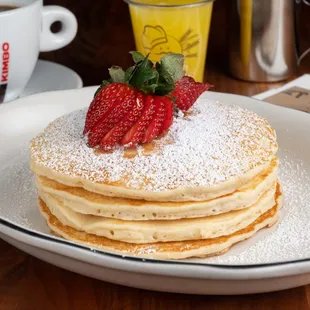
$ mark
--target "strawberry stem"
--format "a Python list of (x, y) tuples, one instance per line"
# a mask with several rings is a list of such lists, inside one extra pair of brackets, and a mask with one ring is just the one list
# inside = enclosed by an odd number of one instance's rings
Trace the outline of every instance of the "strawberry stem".
[(109, 81), (103, 81), (102, 84), (96, 92), (95, 95), (104, 87), (109, 84), (118, 82), (130, 85), (146, 94), (150, 94), (162, 96), (166, 95), (172, 92), (175, 87), (174, 83), (182, 78), (184, 74), (183, 68), (184, 64), (184, 56), (180, 54), (176, 54), (170, 53), (165, 55), (155, 64), (149, 60), (149, 54), (145, 56), (138, 52), (134, 51), (131, 54), (133, 59), (134, 65), (130, 67), (125, 71), (120, 66), (114, 66), (109, 69), (110, 77)]

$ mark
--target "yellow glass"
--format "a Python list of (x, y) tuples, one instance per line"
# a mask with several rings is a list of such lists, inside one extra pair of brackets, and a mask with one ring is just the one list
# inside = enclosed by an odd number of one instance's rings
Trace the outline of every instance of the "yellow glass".
[(133, 1), (129, 0), (125, 0), (129, 5), (130, 12), (136, 46), (137, 50), (145, 55), (150, 53), (150, 59), (155, 62), (159, 60), (165, 53), (180, 53), (185, 55), (185, 64), (184, 69), (187, 75), (193, 76), (196, 81), (203, 81), (205, 63), (213, 3), (213, 0), (137, 0)]

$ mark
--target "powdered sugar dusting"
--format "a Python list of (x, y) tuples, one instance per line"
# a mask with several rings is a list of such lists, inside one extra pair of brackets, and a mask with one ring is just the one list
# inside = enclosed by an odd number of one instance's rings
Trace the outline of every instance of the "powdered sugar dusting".
[[(120, 148), (109, 154), (96, 154), (86, 143), (86, 138), (82, 134), (86, 114), (86, 110), (80, 110), (64, 116), (52, 123), (45, 132), (33, 140), (31, 151), (34, 161), (55, 171), (74, 177), (81, 177), (96, 182), (114, 182), (123, 181), (125, 187), (136, 189), (145, 189), (151, 191), (163, 191), (183, 187), (195, 187), (200, 186), (211, 187), (232, 177), (242, 175), (252, 168), (263, 163), (271, 158), (277, 147), (274, 133), (265, 120), (253, 113), (242, 108), (204, 99), (201, 99), (196, 103), (191, 115), (185, 116), (180, 114), (176, 117), (168, 135), (160, 140), (161, 151), (144, 157), (140, 151), (138, 156), (131, 158), (124, 158), (124, 148)], [(167, 143), (172, 140), (173, 144)]]
[(280, 180), (284, 198), (284, 206), (280, 213), (280, 219), (278, 224), (273, 227), (259, 232), (249, 240), (235, 246), (226, 254), (202, 260), (194, 260), (198, 262), (208, 263), (236, 265), (253, 264), (259, 264), (310, 258), (310, 167), (300, 160), (296, 158), (292, 158), (292, 154), (289, 154), (280, 159)]
[(37, 192), (34, 183), (34, 178), (32, 174), (29, 170), (29, 160), (28, 143), (26, 143), (20, 148), (20, 153), (16, 157), (11, 159), (11, 161), (4, 163), (7, 165), (1, 165), (0, 174), (1, 174), (0, 183), (0, 216), (5, 219), (14, 224), (20, 225), (24, 228), (47, 232), (49, 231), (41, 215), (36, 208)]

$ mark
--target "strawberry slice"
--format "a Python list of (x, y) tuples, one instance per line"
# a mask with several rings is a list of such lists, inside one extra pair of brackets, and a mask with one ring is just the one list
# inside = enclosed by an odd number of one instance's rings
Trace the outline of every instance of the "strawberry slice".
[(154, 96), (148, 95), (145, 98), (145, 105), (141, 116), (138, 120), (124, 136), (120, 142), (121, 145), (134, 146), (141, 142), (141, 140), (148, 126), (152, 119), (156, 109), (156, 106), (154, 102), (155, 101)]
[(183, 111), (187, 111), (196, 101), (201, 94), (205, 91), (209, 89), (212, 85), (208, 84), (204, 84), (199, 82), (195, 82), (193, 78), (188, 76), (184, 76), (183, 78), (175, 83), (176, 88), (172, 91), (171, 96), (173, 96), (176, 98), (175, 103), (179, 109)]
[(165, 120), (165, 113), (166, 109), (165, 108), (165, 104), (163, 100), (162, 101), (163, 97), (159, 96), (155, 96), (155, 102), (156, 108), (154, 116), (152, 120), (148, 126), (143, 137), (141, 142), (144, 143), (148, 143), (152, 141), (153, 139), (157, 137), (162, 127)]
[(90, 147), (94, 147), (99, 144), (103, 137), (107, 134), (109, 130), (113, 128), (118, 122), (122, 120), (124, 116), (128, 113), (132, 106), (134, 105), (136, 96), (140, 91), (136, 90), (129, 86), (125, 84), (120, 84), (119, 89), (121, 90), (116, 98), (113, 98), (114, 102), (109, 110), (100, 118), (92, 129), (88, 133), (88, 143)]
[(171, 125), (173, 121), (174, 108), (173, 103), (169, 98), (165, 96), (162, 99), (165, 105), (165, 118), (162, 126), (159, 132), (159, 134), (161, 134), (167, 130)]
[(141, 115), (143, 111), (144, 105), (144, 96), (142, 93), (138, 93), (136, 98), (135, 103), (131, 108), (131, 109), (127, 115), (126, 115), (122, 121), (121, 121), (105, 135), (103, 139), (101, 140), (100, 145), (101, 149), (105, 150), (109, 150), (113, 148), (117, 143), (119, 143), (122, 138), (126, 133), (134, 124), (139, 118)]
[(85, 125), (84, 129), (83, 134), (86, 134), (90, 129), (94, 127), (98, 120), (110, 109), (121, 90), (118, 85), (120, 83), (114, 83), (108, 85), (101, 89), (98, 93), (93, 99), (91, 103), (86, 116)]

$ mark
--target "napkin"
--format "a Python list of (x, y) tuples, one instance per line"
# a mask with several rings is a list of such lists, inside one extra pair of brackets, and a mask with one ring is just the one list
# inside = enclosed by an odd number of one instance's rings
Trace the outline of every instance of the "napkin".
[(310, 74), (306, 74), (278, 88), (269, 90), (267, 91), (253, 96), (253, 98), (259, 99), (268, 102), (278, 105), (284, 106), (290, 108), (296, 109), (310, 113)]

